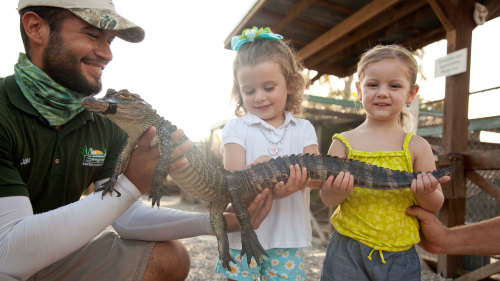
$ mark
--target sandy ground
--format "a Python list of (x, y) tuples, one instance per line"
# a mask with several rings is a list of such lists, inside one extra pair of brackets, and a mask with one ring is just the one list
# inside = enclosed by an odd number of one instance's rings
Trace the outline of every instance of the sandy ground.
[[(227, 280), (219, 274), (215, 272), (215, 267), (218, 257), (216, 236), (200, 236), (181, 240), (189, 251), (191, 258), (191, 268), (188, 276), (187, 281), (218, 281)], [(319, 280), (325, 252), (325, 247), (320, 245), (320, 243), (313, 239), (313, 247), (305, 250), (305, 264), (307, 280)], [(162, 197), (161, 205), (167, 207), (187, 211), (202, 212), (206, 212), (207, 208), (202, 204), (194, 204), (182, 202), (178, 196)], [(447, 280), (427, 270), (422, 270), (422, 281), (438, 281)], [(143, 199), (147, 200), (147, 196)]]

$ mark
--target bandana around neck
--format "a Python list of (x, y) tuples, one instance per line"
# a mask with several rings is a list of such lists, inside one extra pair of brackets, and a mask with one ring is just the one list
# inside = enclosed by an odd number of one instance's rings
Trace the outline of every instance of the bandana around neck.
[(68, 89), (60, 85), (53, 80), (45, 73), (31, 62), (24, 53), (20, 52), (18, 62), (14, 67), (15, 72), (14, 77), (23, 94), (37, 111), (48, 121), (51, 126), (64, 125), (84, 109), (80, 102), (84, 95)]

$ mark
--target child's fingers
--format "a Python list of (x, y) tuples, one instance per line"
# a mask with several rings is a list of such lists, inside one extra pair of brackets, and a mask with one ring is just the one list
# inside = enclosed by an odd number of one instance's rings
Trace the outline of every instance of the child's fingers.
[(437, 181), (441, 184), (443, 184), (451, 180), (451, 177), (449, 176), (444, 176)]
[(332, 189), (332, 185), (334, 178), (331, 174), (322, 184), (321, 189), (328, 190)]
[(351, 174), (348, 172), (347, 171), (344, 175), (343, 180), (342, 178), (341, 187), (340, 185), (341, 190), (345, 192), (348, 191), (349, 187), (349, 183), (351, 179)]
[(427, 173), (422, 173), (423, 189), (424, 192), (427, 192), (431, 190), (431, 181)]
[(414, 195), (416, 192), (417, 184), (417, 180), (415, 179), (413, 179), (411, 183), (410, 190)]
[(349, 182), (347, 187), (347, 191), (350, 192), (354, 189), (354, 176), (351, 174), (349, 178)]
[(337, 190), (341, 185), (344, 178), (345, 173), (343, 172), (339, 172), (339, 173), (335, 179), (334, 178), (333, 184), (335, 188), (336, 186)]
[(298, 164), (296, 164), (290, 167), (290, 168), (294, 170), (294, 174), (295, 176), (293, 181), (291, 181), (290, 189), (291, 188), (293, 188), (295, 190), (297, 190), (301, 188), (306, 179), (304, 176), (304, 174)]
[(435, 190), (437, 187), (439, 183), (439, 181), (430, 173), (428, 173), (428, 177), (430, 181), (431, 187), (430, 185), (431, 190), (430, 190), (431, 192)]
[(418, 173), (420, 174), (417, 174), (416, 182), (414, 192), (412, 193), (418, 193), (422, 192), (423, 188), (423, 177), (422, 173)]
[[(417, 176), (416, 180), (414, 179), (411, 184), (410, 189), (412, 193), (429, 193), (435, 191), (439, 183), (439, 181), (430, 173), (419, 173)], [(445, 179), (446, 183), (447, 179)]]

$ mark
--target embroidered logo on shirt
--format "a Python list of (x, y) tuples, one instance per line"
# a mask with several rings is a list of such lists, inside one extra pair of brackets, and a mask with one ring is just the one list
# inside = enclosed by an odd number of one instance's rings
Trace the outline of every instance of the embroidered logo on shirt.
[(23, 158), (21, 162), (20, 163), (21, 166), (25, 166), (29, 164), (31, 162), (31, 158), (27, 157), (29, 158)]
[(82, 150), (83, 161), (82, 164), (84, 166), (102, 166), (106, 157), (106, 150), (98, 150), (91, 147), (87, 148), (87, 146), (85, 146)]

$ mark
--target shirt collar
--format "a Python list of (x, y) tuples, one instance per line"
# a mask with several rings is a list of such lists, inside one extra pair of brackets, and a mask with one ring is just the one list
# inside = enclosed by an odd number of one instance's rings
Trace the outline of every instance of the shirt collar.
[(282, 128), (283, 127), (287, 126), (292, 123), (295, 124), (297, 123), (297, 118), (292, 115), (289, 111), (285, 111), (285, 120), (283, 124), (280, 127), (276, 128), (266, 122), (257, 116), (253, 114), (248, 112), (244, 115), (242, 117), (243, 122), (250, 126), (255, 126), (259, 124), (263, 127), (273, 130)]

